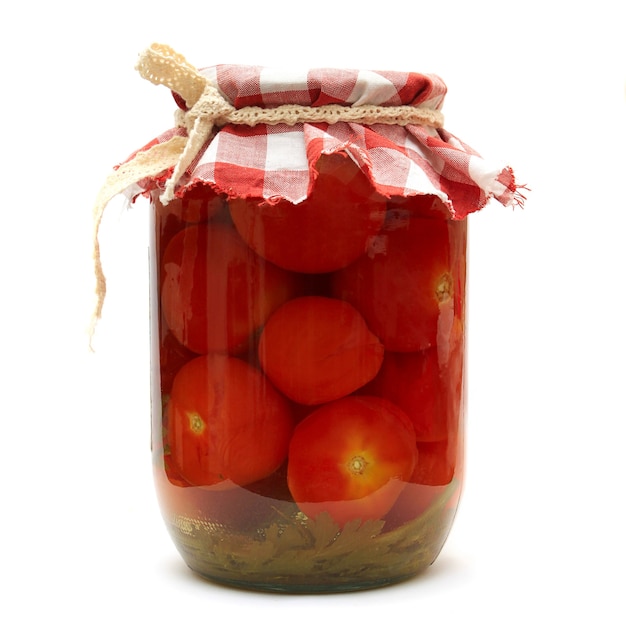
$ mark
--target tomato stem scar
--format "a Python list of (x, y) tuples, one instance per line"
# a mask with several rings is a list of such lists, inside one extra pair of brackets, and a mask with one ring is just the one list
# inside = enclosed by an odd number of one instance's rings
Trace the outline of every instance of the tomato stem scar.
[(189, 427), (191, 431), (195, 434), (200, 434), (204, 431), (205, 423), (202, 419), (199, 414), (194, 412), (189, 412), (187, 416), (189, 420)]
[(368, 464), (366, 460), (361, 456), (355, 456), (349, 461), (348, 466), (350, 472), (354, 474), (363, 474)]
[(438, 301), (441, 302), (447, 301), (451, 297), (452, 291), (452, 276), (448, 273), (446, 273), (441, 276), (440, 280), (437, 285), (435, 293)]

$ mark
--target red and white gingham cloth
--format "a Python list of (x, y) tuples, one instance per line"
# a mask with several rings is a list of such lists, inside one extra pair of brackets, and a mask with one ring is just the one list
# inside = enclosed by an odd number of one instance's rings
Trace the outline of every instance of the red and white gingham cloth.
[[(481, 208), (493, 197), (504, 205), (521, 203), (512, 168), (485, 161), (472, 149), (447, 131), (418, 125), (399, 126), (382, 124), (364, 125), (345, 122), (331, 123), (308, 123), (247, 126), (229, 124), (219, 129), (196, 158), (180, 182), (177, 195), (184, 193), (184, 188), (203, 181), (228, 196), (256, 197), (274, 201), (285, 199), (297, 204), (306, 198), (315, 176), (314, 165), (320, 155), (342, 151), (348, 153), (368, 175), (375, 188), (385, 196), (436, 195), (447, 205), (453, 218), (460, 219)], [(314, 106), (333, 104), (409, 105), (441, 109), (446, 91), (444, 82), (436, 76), (416, 73), (323, 69), (295, 72), (254, 66), (220, 65), (199, 70), (234, 107), (256, 106), (269, 107), (287, 104)], [(186, 135), (185, 128), (174, 128), (153, 140), (146, 147), (166, 141), (175, 135)], [(142, 183), (146, 191), (163, 185), (163, 175)]]

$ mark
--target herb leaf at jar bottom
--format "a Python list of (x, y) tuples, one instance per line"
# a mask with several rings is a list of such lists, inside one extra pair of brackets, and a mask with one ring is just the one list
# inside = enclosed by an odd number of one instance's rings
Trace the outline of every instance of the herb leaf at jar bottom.
[(167, 526), (179, 550), (190, 568), (205, 577), (230, 584), (286, 591), (339, 591), (350, 588), (352, 579), (355, 587), (378, 586), (384, 581), (392, 582), (413, 576), (425, 569), (435, 560), (448, 534), (454, 517), (455, 499), (458, 494), (458, 481), (454, 480), (423, 515), (386, 533), (384, 520), (371, 520), (364, 523), (350, 522), (342, 529), (326, 514), (319, 515), (315, 520), (307, 518), (291, 503), (281, 502), (273, 522), (253, 533), (241, 533), (207, 519), (193, 519), (187, 516), (176, 516)]

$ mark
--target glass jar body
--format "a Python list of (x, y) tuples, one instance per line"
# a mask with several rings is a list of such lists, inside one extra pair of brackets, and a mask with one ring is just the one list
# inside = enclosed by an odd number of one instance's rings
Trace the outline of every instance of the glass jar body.
[(302, 205), (222, 198), (204, 186), (164, 206), (154, 196), (151, 255), (153, 398), (153, 447), (155, 482), (163, 517), (176, 546), (190, 568), (206, 578), (236, 586), (286, 592), (333, 592), (378, 587), (414, 576), (432, 564), (444, 544), (458, 506), (463, 469), (465, 313), (467, 224), (451, 220), (442, 204), (431, 196), (382, 198), (372, 190), (364, 176), (343, 159), (323, 158), (312, 194)]

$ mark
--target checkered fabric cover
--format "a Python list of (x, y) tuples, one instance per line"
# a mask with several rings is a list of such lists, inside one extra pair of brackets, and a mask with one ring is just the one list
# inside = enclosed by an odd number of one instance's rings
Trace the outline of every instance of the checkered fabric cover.
[[(266, 198), (269, 202), (285, 199), (297, 204), (307, 197), (315, 177), (315, 163), (321, 154), (345, 152), (367, 173), (375, 188), (384, 196), (436, 195), (447, 205), (453, 218), (460, 219), (481, 208), (493, 197), (506, 206), (520, 202), (513, 172), (510, 167), (487, 162), (472, 149), (446, 130), (416, 125), (404, 126), (377, 124), (367, 126), (345, 122), (332, 123), (310, 123), (246, 126), (230, 124), (219, 128), (194, 161), (180, 182), (176, 195), (182, 195), (185, 189), (202, 181), (229, 196)], [(404, 105), (441, 109), (446, 91), (444, 82), (436, 76), (416, 73), (323, 69), (288, 71), (254, 66), (220, 65), (200, 70), (234, 107), (257, 106), (270, 107), (286, 104), (313, 106), (332, 104), (354, 105), (371, 104), (387, 106)], [(188, 132), (179, 127), (166, 132), (141, 149)], [(144, 182), (144, 190), (158, 188), (170, 173), (165, 172), (160, 176)], [(184, 101), (174, 94), (179, 106), (184, 109)]]

